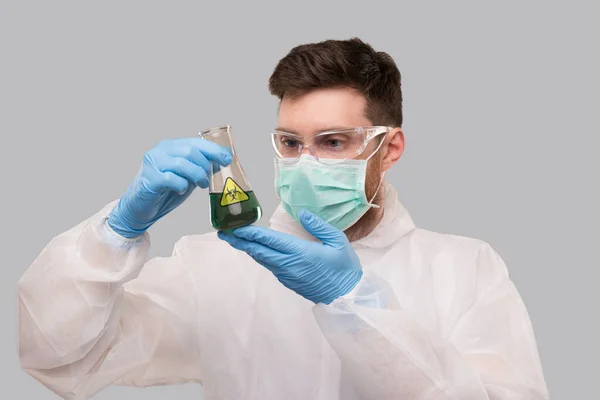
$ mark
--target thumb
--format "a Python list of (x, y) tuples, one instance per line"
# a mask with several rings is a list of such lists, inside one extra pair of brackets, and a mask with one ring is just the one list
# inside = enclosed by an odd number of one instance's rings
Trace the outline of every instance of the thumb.
[(316, 215), (302, 208), (298, 215), (299, 221), (306, 231), (326, 245), (334, 247), (342, 247), (345, 245), (346, 237), (344, 233)]

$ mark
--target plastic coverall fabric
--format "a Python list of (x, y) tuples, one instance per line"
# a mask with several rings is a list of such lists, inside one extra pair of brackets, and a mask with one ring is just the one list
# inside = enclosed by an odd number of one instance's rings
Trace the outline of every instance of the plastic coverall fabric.
[[(395, 399), (531, 400), (549, 398), (528, 313), (498, 254), (483, 241), (418, 229), (399, 201), (393, 187), (385, 185), (385, 217), (370, 235), (353, 243), (364, 270), (363, 279), (352, 292), (328, 305), (312, 303), (284, 287), (272, 274), (244, 253), (235, 250), (212, 233), (182, 237), (175, 246), (172, 256), (146, 259), (150, 244), (148, 232), (138, 240), (125, 240), (106, 230), (105, 219), (114, 203), (52, 240), (30, 266), (18, 284), (19, 306), (19, 353), (23, 369), (64, 399), (86, 399), (109, 385), (142, 386), (201, 382), (206, 399), (314, 399), (318, 400)], [(271, 228), (307, 238), (305, 230), (279, 207), (271, 219)]]

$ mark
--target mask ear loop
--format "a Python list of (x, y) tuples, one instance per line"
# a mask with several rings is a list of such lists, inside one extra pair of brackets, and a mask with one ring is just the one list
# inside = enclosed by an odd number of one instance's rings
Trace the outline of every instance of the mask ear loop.
[(382, 172), (380, 180), (376, 190), (374, 194), (369, 202), (369, 206), (373, 208), (382, 208), (378, 205), (373, 203), (373, 201), (377, 195), (384, 180), (384, 179), (386, 172), (385, 170), (384, 172)]
[[(381, 174), (379, 182), (376, 190), (374, 194), (370, 200), (369, 199), (368, 205), (373, 208), (378, 208), (376, 209), (382, 208), (378, 205), (373, 203), (373, 201), (377, 195), (380, 189), (387, 171), (383, 171)], [(385, 137), (381, 142), (377, 148), (366, 160), (368, 162), (381, 148), (385, 140)]]

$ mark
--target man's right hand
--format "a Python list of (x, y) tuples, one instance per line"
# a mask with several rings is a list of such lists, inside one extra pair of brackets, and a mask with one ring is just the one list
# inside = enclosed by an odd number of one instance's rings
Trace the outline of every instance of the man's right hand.
[(134, 238), (140, 236), (153, 224), (178, 206), (190, 196), (196, 186), (207, 188), (209, 184), (209, 177), (211, 161), (227, 167), (232, 161), (229, 150), (216, 144), (201, 138), (185, 138), (163, 141), (146, 153), (141, 167), (136, 177), (109, 216), (108, 225), (118, 234), (127, 238)]

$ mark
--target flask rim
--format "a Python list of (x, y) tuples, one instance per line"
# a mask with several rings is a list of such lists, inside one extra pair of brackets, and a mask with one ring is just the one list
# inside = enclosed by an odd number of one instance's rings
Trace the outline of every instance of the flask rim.
[(205, 129), (200, 131), (199, 134), (202, 137), (215, 135), (225, 133), (229, 134), (231, 131), (231, 125), (219, 125), (221, 126), (217, 126)]

